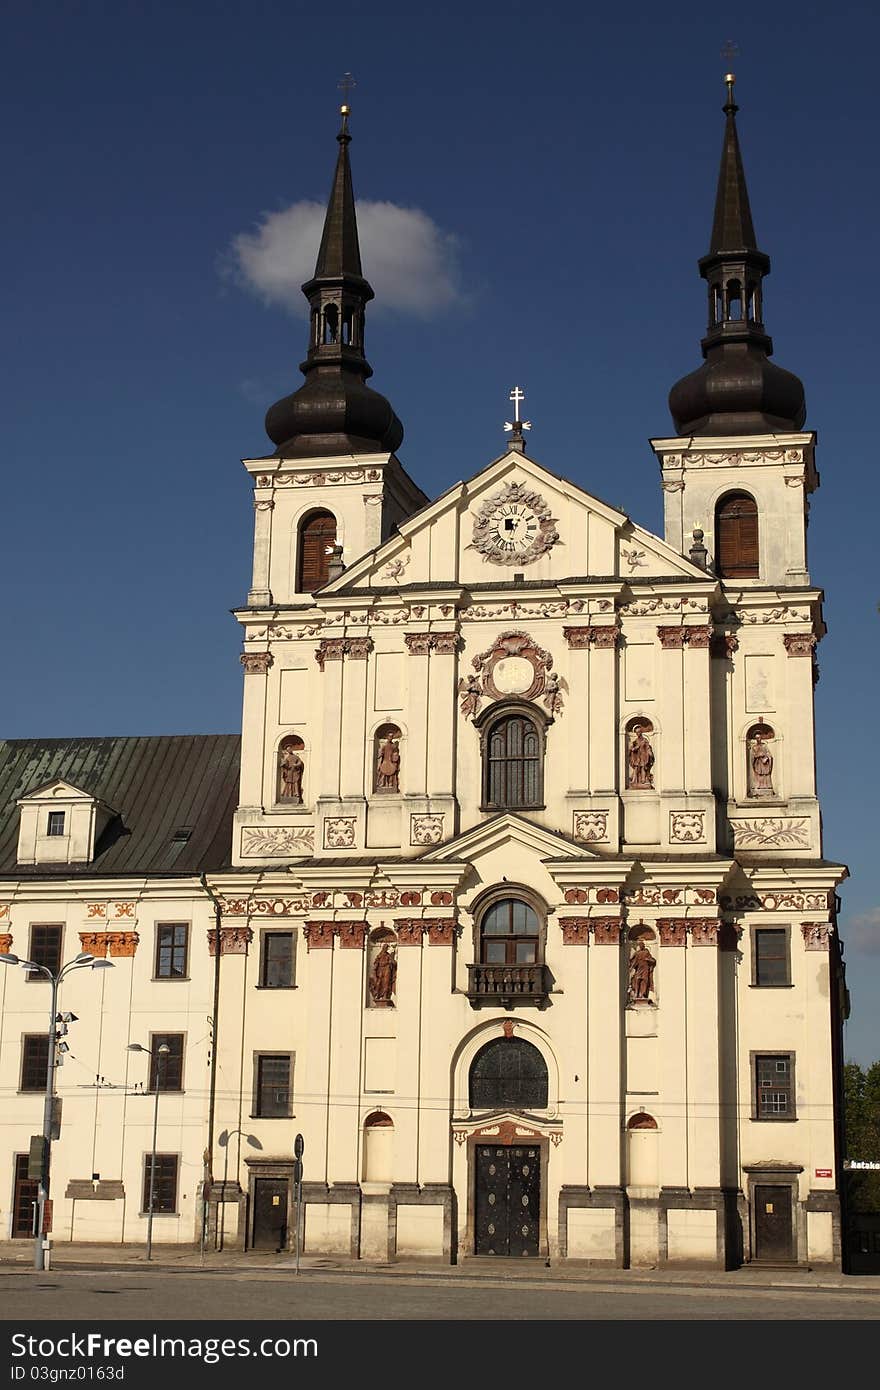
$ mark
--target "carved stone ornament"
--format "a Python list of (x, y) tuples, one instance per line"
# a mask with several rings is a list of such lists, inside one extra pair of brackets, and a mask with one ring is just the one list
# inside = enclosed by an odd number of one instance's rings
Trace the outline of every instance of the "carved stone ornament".
[(628, 1003), (636, 1005), (644, 1005), (652, 1002), (654, 972), (656, 967), (656, 960), (643, 937), (634, 942), (628, 964)]
[(410, 562), (411, 558), (411, 554), (407, 552), (396, 557), (387, 563), (382, 572), (382, 577), (391, 580), (395, 582), (399, 582)]
[(11, 904), (8, 902), (0, 902), (0, 920), (9, 920)]
[(714, 905), (716, 901), (716, 890), (712, 888), (681, 885), (661, 887), (657, 884), (643, 884), (625, 892), (623, 901), (632, 906), (659, 906)]
[(804, 922), (801, 926), (805, 949), (811, 951), (828, 951), (830, 947), (830, 940), (834, 929), (829, 923), (813, 922)]
[(0, 953), (5, 954), (11, 953), (13, 941), (12, 933), (2, 933), (0, 936)]
[(225, 897), (219, 899), (222, 917), (243, 917), (254, 916), (277, 917), (298, 916), (309, 909), (309, 895), (304, 893), (289, 897), (279, 898)]
[(614, 648), (618, 645), (621, 635), (620, 629), (616, 624), (588, 625), (563, 627), (563, 634), (569, 647), (574, 650), (585, 649), (592, 647), (600, 649), (609, 649)]
[(819, 911), (833, 909), (834, 890), (806, 891), (796, 891), (757, 892), (721, 897), (721, 906), (725, 911), (739, 912), (760, 910), (765, 911)]
[(560, 918), (563, 945), (577, 945), (588, 946), (589, 940), (590, 920), (585, 917)]
[(810, 819), (780, 818), (762, 817), (749, 820), (737, 820), (731, 822), (736, 847), (771, 848), (810, 848)]
[(719, 937), (718, 941), (719, 947), (722, 951), (730, 952), (738, 950), (743, 932), (743, 927), (728, 921), (721, 921), (719, 929)]
[(789, 657), (811, 657), (817, 642), (815, 635), (811, 634), (785, 634), (782, 639)]
[(696, 625), (692, 626), (658, 626), (657, 631), (662, 648), (667, 650), (678, 649), (688, 646), (696, 649), (709, 647), (712, 635), (712, 628), (707, 625)]
[(529, 634), (518, 630), (510, 630), (501, 634), (487, 650), (473, 657), (472, 666), (476, 675), (459, 684), (459, 691), (463, 696), (462, 709), (466, 701), (478, 704), (481, 694), (496, 700), (513, 697), (529, 700), (536, 699), (546, 692), (561, 704), (560, 682), (547, 682), (554, 662), (552, 656), (533, 641)]
[(425, 918), (422, 925), (427, 932), (429, 945), (452, 945), (455, 938), (455, 918)]
[(527, 565), (532, 563), (559, 541), (556, 521), (543, 497), (526, 483), (508, 482), (482, 502), (476, 513), (472, 541), (468, 548), (475, 548), (488, 562), (505, 565)]
[(356, 817), (329, 817), (324, 819), (324, 848), (348, 848), (354, 846)]
[(369, 925), (364, 921), (336, 921), (335, 926), (341, 948), (349, 949), (363, 949)]
[(585, 842), (608, 840), (608, 824), (609, 812), (605, 810), (598, 811), (574, 811), (573, 816), (573, 837), (577, 840)]
[(779, 448), (763, 450), (738, 450), (703, 452), (688, 452), (684, 454), (669, 454), (664, 456), (664, 466), (673, 466), (680, 467), (684, 462), (690, 468), (734, 467), (744, 464), (757, 465), (802, 462), (803, 450), (794, 448)]
[(267, 652), (242, 653), (240, 658), (245, 674), (266, 674), (273, 663), (272, 653)]
[(342, 660), (346, 657), (353, 659), (366, 659), (373, 648), (372, 638), (367, 637), (323, 638), (315, 652), (318, 667), (323, 671), (328, 660)]
[(109, 932), (79, 932), (82, 951), (101, 959), (106, 958), (109, 950)]
[(686, 947), (687, 918), (670, 918), (668, 919), (658, 919), (656, 923), (659, 935), (661, 946), (666, 947)]
[(591, 926), (595, 945), (619, 945), (622, 926), (621, 917), (597, 917), (591, 919)]
[(719, 633), (713, 635), (710, 641), (710, 652), (712, 656), (721, 659), (730, 659), (738, 649), (739, 643), (736, 635)]
[(411, 845), (432, 845), (440, 843), (443, 837), (443, 828), (444, 814), (437, 814), (411, 815), (411, 832), (410, 841)]
[(705, 811), (696, 812), (670, 812), (670, 841), (680, 843), (688, 843), (701, 842), (705, 840)]
[(336, 924), (331, 921), (311, 921), (304, 924), (303, 929), (308, 951), (315, 949), (332, 949), (334, 937), (336, 933)]
[(394, 925), (397, 931), (398, 947), (420, 946), (423, 934), (423, 922), (419, 919), (395, 919)]
[(404, 640), (411, 655), (426, 655), (430, 652), (434, 651), (442, 655), (454, 654), (458, 649), (461, 640), (457, 632), (432, 632), (428, 633), (404, 633)]
[(352, 468), (348, 469), (324, 470), (296, 472), (283, 472), (258, 475), (256, 481), (256, 487), (301, 487), (334, 485), (357, 482), (378, 482), (382, 476), (381, 471), (377, 469)]
[(688, 927), (693, 945), (698, 946), (713, 946), (718, 944), (719, 930), (720, 925), (717, 919), (695, 919), (688, 920)]
[(314, 845), (314, 827), (246, 827), (242, 829), (241, 851), (242, 857), (265, 858), (309, 855), (313, 853)]
[(368, 977), (368, 986), (371, 1002), (374, 1007), (392, 1007), (396, 984), (397, 970), (396, 958), (387, 940), (383, 941), (373, 960)]
[[(246, 955), (250, 944), (253, 939), (253, 930), (245, 925), (237, 927), (220, 927), (220, 955)], [(209, 956), (216, 957), (217, 933), (216, 928), (209, 928), (206, 933), (208, 942)]]

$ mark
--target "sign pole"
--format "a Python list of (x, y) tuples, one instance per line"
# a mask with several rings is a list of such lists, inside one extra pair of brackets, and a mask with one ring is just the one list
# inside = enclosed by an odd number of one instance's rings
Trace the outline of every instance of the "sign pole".
[(297, 1134), (294, 1143), (294, 1173), (296, 1212), (295, 1250), (295, 1272), (298, 1276), (300, 1269), (301, 1229), (302, 1209), (302, 1185), (303, 1169), (302, 1156), (304, 1148), (304, 1142), (302, 1134)]

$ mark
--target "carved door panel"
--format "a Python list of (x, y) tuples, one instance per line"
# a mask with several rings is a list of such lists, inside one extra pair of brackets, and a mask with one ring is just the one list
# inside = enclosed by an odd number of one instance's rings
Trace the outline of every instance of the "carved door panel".
[(792, 1236), (792, 1194), (790, 1186), (762, 1186), (755, 1187), (755, 1258), (760, 1260), (789, 1261), (793, 1259)]
[(507, 1256), (538, 1255), (540, 1214), (540, 1151), (537, 1146), (522, 1146), (510, 1147), (488, 1145), (478, 1146), (476, 1156), (475, 1229), (475, 1253)]
[(282, 1178), (256, 1178), (254, 1188), (254, 1207), (252, 1241), (252, 1248), (280, 1250), (285, 1248), (287, 1238), (288, 1182)]
[(28, 1178), (28, 1154), (15, 1155), (15, 1177), (12, 1238), (32, 1237), (34, 1233), (34, 1205), (38, 1197), (38, 1181)]

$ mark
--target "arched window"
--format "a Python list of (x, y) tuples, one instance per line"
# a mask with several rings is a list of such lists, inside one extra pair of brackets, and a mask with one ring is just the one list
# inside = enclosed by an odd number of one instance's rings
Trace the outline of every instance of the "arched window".
[(327, 510), (311, 512), (301, 523), (299, 531), (297, 576), (297, 592), (314, 593), (327, 583), (331, 551), (336, 542), (337, 525), (334, 515)]
[(496, 1109), (529, 1110), (546, 1108), (548, 1101), (548, 1074), (544, 1058), (535, 1046), (521, 1038), (505, 1037), (490, 1041), (477, 1054), (471, 1066), (469, 1080), (469, 1104), (472, 1109)]
[(483, 804), (488, 809), (510, 809), (540, 807), (543, 799), (543, 732), (537, 722), (524, 713), (506, 713), (486, 726), (484, 738)]
[(759, 570), (758, 522), (757, 506), (754, 498), (745, 493), (737, 492), (728, 495), (721, 500), (716, 509), (715, 561), (718, 574), (724, 578), (758, 578)]
[(513, 898), (506, 898), (492, 904), (483, 915), (480, 924), (480, 959), (482, 964), (493, 964), (524, 965), (537, 963), (539, 959), (540, 943), (540, 924), (537, 914), (525, 901)]

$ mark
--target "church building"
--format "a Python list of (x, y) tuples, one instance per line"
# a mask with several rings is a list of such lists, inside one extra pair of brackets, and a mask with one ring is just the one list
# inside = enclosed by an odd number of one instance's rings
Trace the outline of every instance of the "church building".
[[(243, 461), (253, 481), (253, 580), (241, 608), (242, 737), (25, 739), (0, 744), (0, 929), (2, 1013), (1, 1239), (28, 1238), (45, 1203), (32, 1153), (50, 1083), (52, 1241), (175, 1242), (293, 1250), (368, 1261), (521, 1257), (611, 1265), (840, 1264), (841, 1034), (845, 993), (835, 914), (845, 866), (824, 860), (814, 753), (815, 649), (826, 629), (806, 558), (809, 497), (820, 483), (801, 381), (772, 361), (762, 302), (769, 259), (756, 245), (729, 76), (720, 172), (709, 249), (699, 262), (709, 309), (701, 365), (671, 388), (672, 430), (652, 440), (666, 512), (660, 537), (530, 454), (516, 387), (504, 452), (431, 501), (398, 459), (404, 430), (388, 400), (370, 387), (364, 323), (372, 291), (361, 264), (344, 105), (333, 182), (314, 275), (303, 287), (310, 309), (304, 383), (267, 412), (273, 453)], [(48, 978), (70, 970), (57, 1001)]]

